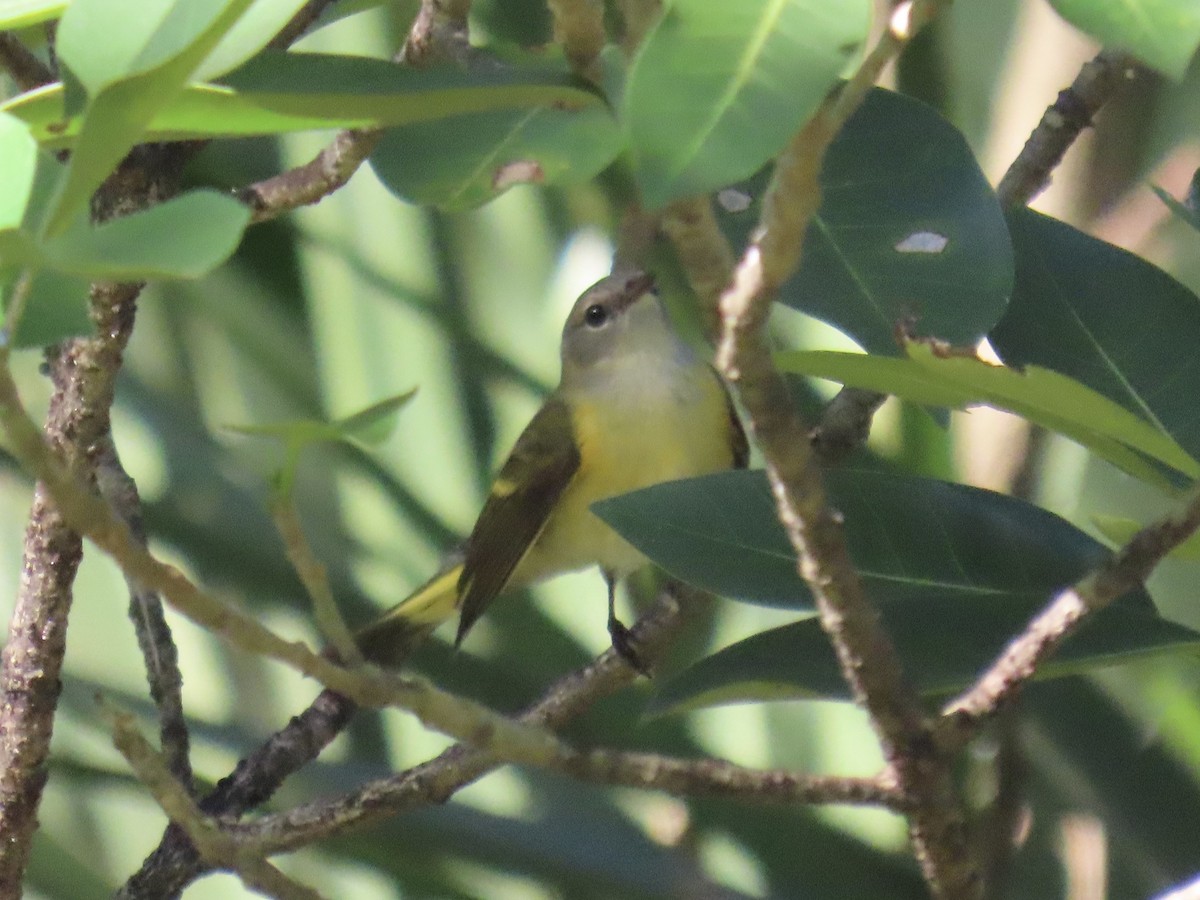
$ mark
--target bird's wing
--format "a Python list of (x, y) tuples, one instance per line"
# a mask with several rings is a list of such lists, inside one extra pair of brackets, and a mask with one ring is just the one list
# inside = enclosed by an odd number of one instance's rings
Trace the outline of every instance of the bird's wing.
[(496, 479), (484, 507), (466, 544), (462, 574), (458, 584), (461, 608), (456, 644), (460, 641), (490, 603), (505, 587), (514, 570), (542, 531), (553, 509), (579, 469), (580, 459), (569, 408), (561, 399), (552, 396), (542, 407), (521, 435)]

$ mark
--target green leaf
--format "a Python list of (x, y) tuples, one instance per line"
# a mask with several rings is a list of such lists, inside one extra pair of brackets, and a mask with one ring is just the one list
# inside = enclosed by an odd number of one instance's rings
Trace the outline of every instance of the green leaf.
[[(1200, 298), (1158, 268), (1132, 254), (1080, 232), (1070, 226), (1028, 210), (1016, 210), (1009, 217), (1017, 263), (1017, 276), (1008, 313), (988, 337), (996, 350), (1012, 366), (1045, 366), (1079, 381), (1146, 420), (1171, 437), (1193, 457), (1200, 457), (1200, 417), (1195, 416), (1195, 398), (1200, 395), (1200, 358), (1195, 351), (1195, 335), (1200, 334)], [(1191, 476), (1193, 470), (1168, 463)]]
[(10, 115), (0, 113), (0, 157), (4, 162), (4, 177), (0, 185), (0, 232), (19, 227), (23, 219), (33, 187), (38, 158), (37, 144), (25, 123)]
[[(676, 712), (728, 703), (788, 699), (850, 699), (834, 650), (816, 618), (809, 619), (754, 635), (696, 663), (665, 684), (650, 703), (654, 713)], [(908, 679), (923, 695), (944, 696), (967, 687), (1023, 628), (1040, 606), (1034, 597), (1015, 602), (1003, 595), (970, 599), (932, 596), (901, 601), (873, 592), (885, 625), (896, 646)], [(1163, 619), (1141, 598), (1129, 597), (1094, 614), (1037, 673), (1037, 679), (1058, 678), (1155, 653), (1200, 647), (1200, 633)]]
[(1192, 478), (1200, 477), (1200, 464), (1155, 423), (1149, 422), (1072, 378), (1030, 364), (1022, 371), (989, 364), (974, 357), (940, 356), (929, 346), (920, 342), (908, 344), (908, 359), (824, 351), (780, 353), (776, 360), (784, 371), (832, 380), (842, 384), (893, 394), (919, 404), (960, 408), (982, 404), (1010, 411), (1069, 437), (1137, 477), (1159, 484), (1164, 480), (1132, 450), (1164, 463)]
[(207, 273), (229, 258), (236, 249), (251, 215), (247, 208), (231, 198), (213, 191), (202, 190), (189, 193), (142, 211), (93, 227), (80, 218), (63, 234), (44, 243), (41, 248), (43, 264), (69, 274), (119, 281), (195, 278)]
[[(1070, 582), (1106, 556), (1104, 548), (1057, 516), (1017, 499), (983, 490), (919, 477), (862, 470), (841, 470), (826, 474), (832, 504), (844, 515), (849, 552), (871, 596), (923, 603), (933, 596), (973, 602), (999, 596), (1028, 604), (1041, 601), (1050, 590)], [(777, 519), (774, 501), (763, 472), (739, 471), (662, 484), (593, 505), (594, 512), (670, 574), (717, 594), (755, 603), (810, 610), (809, 591), (798, 574), (795, 555)]]
[(1144, 63), (1177, 80), (1182, 78), (1200, 42), (1200, 5), (1193, 0), (1050, 0), (1051, 4), (1060, 15), (1074, 26), (1097, 39), (1103, 44), (1128, 50)]
[(679, 197), (703, 193), (748, 176), (780, 151), (823, 100), (868, 33), (870, 4), (861, 0), (741, 0), (735, 3), (718, 3), (707, 0), (673, 0), (645, 40), (631, 67), (623, 101), (623, 119), (628, 129), (637, 178), (646, 204), (653, 209)]
[(621, 132), (608, 109), (598, 105), (574, 111), (547, 107), (493, 111), (420, 122), (387, 131), (371, 158), (371, 165), (385, 186), (402, 200), (449, 210), (473, 208), (494, 199), (514, 184), (525, 182), (540, 184), (571, 183), (590, 179), (617, 157), (624, 143)]
[[(821, 172), (822, 204), (807, 233), (800, 270), (779, 289), (779, 300), (844, 331), (871, 353), (897, 354), (896, 324), (911, 321), (918, 333), (961, 345), (974, 345), (1003, 315), (1013, 283), (1012, 248), (1001, 207), (962, 134), (927, 105), (899, 94), (876, 88), (831, 145)], [(743, 246), (758, 223), (770, 172), (766, 170), (718, 195), (717, 214), (723, 229), (736, 246)]]
[(246, 0), (73, 0), (63, 17), (58, 32), (58, 51), (63, 65), (88, 93), (88, 103), (66, 174), (46, 222), (46, 234), (59, 234), (131, 147), (140, 140), (157, 111), (168, 105), (219, 41), (253, 1)]
[(241, 65), (265, 47), (270, 40), (305, 6), (307, 0), (255, 0), (252, 4), (229, 30), (194, 73), (193, 78), (199, 81), (208, 81), (223, 75)]
[[(499, 65), (493, 62), (469, 71), (454, 67), (415, 70), (377, 59), (319, 54), (286, 54), (264, 52), (225, 79), (231, 86), (191, 85), (155, 115), (143, 136), (147, 141), (251, 136), (304, 130), (397, 125), (502, 109), (552, 108), (569, 112), (604, 108), (604, 99), (560, 69), (542, 64)], [(59, 84), (20, 96), (0, 107), (28, 124), (43, 147), (69, 147), (79, 130), (79, 119), (65, 119), (64, 90)]]
[(67, 5), (67, 0), (0, 0), (0, 30), (15, 30), (60, 18)]
[(406, 392), (387, 398), (353, 414), (331, 421), (304, 419), (254, 425), (226, 425), (228, 429), (240, 434), (277, 440), (285, 445), (285, 456), (277, 477), (277, 484), (280, 495), (287, 497), (293, 485), (300, 455), (305, 448), (313, 443), (346, 441), (368, 447), (378, 445), (387, 439), (394, 430), (399, 412), (415, 395), (416, 388)]
[[(90, 284), (88, 280), (47, 269), (33, 271), (28, 300), (10, 344), (16, 348), (35, 348), (51, 345), (69, 337), (90, 333), (93, 329), (87, 306)], [(11, 270), (6, 272), (0, 270), (0, 287), (4, 296), (6, 309), (13, 283), (19, 272)]]
[[(1116, 546), (1124, 546), (1144, 527), (1143, 523), (1124, 517), (1098, 514), (1091, 517), (1093, 522), (1099, 531)], [(1169, 558), (1188, 562), (1200, 561), (1200, 534), (1194, 534), (1168, 554)]]

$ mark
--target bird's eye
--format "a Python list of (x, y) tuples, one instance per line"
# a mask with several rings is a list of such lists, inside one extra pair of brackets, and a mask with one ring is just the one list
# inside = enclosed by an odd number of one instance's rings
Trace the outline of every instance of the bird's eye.
[(597, 328), (601, 326), (608, 320), (609, 314), (607, 309), (603, 305), (595, 304), (590, 306), (585, 310), (584, 317), (585, 324), (592, 328)]

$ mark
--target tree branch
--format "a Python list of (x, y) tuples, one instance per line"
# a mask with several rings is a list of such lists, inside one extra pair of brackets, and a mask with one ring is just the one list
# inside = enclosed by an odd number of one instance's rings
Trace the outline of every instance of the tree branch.
[[(178, 663), (178, 655), (169, 626), (165, 618), (160, 595), (126, 576), (130, 599), (128, 615), (133, 624), (145, 666), (150, 694), (159, 712), (161, 744), (171, 772), (181, 785), (192, 787), (192, 770), (189, 757), (189, 737), (182, 702), (182, 675)], [(102, 439), (96, 458), (96, 482), (101, 495), (130, 530), (133, 537), (145, 546), (146, 542), (137, 485), (123, 469), (110, 433)]]
[(763, 453), (781, 521), (798, 556), (799, 570), (814, 595), (822, 623), (836, 649), (842, 670), (858, 701), (868, 710), (889, 762), (908, 801), (910, 829), (919, 861), (936, 896), (977, 897), (982, 884), (967, 842), (964, 815), (951, 777), (950, 762), (931, 741), (931, 726), (913, 690), (905, 682), (894, 646), (864, 593), (846, 549), (840, 515), (828, 506), (817, 459), (809, 444), (809, 435), (790, 401), (785, 381), (773, 365), (765, 327), (774, 293), (799, 264), (806, 227), (820, 205), (819, 168), (829, 144), (887, 63), (938, 8), (934, 1), (896, 7), (890, 28), (844, 88), (826, 103), (779, 156), (757, 235), (730, 276), (724, 265), (731, 255), (715, 226), (708, 200), (676, 204), (673, 238), (695, 237), (697, 246), (680, 246), (680, 256), (698, 293), (718, 309), (720, 325), (716, 366), (737, 389)]
[(1124, 52), (1106, 49), (1083, 66), (1072, 84), (1060, 93), (1055, 103), (1047, 109), (1019, 155), (1010, 166), (998, 185), (997, 192), (1003, 207), (1026, 205), (1048, 186), (1051, 173), (1060, 163), (1071, 145), (1090, 124), (1096, 113), (1137, 70), (1136, 60)]
[(980, 724), (996, 714), (1036, 672), (1038, 666), (1053, 654), (1061, 644), (1089, 616), (1140, 585), (1168, 553), (1200, 528), (1200, 488), (1193, 488), (1191, 496), (1180, 509), (1145, 527), (1104, 564), (1058, 595), (1028, 624), (1024, 632), (1012, 642), (970, 689), (945, 707), (943, 734), (951, 746), (960, 745), (977, 731)]
[[(81, 541), (54, 500), (54, 492), (44, 483), (37, 484), (25, 537), (22, 579), (11, 619), (9, 640), (0, 659), (0, 833), (0, 896), (18, 896), (44, 786), (74, 579), (82, 553)], [(45, 441), (19, 407), (14, 410), (5, 398), (0, 398), (0, 414), (20, 413), (23, 441), (32, 440), (57, 470), (68, 468), (90, 483), (109, 432), (114, 385), (132, 327), (139, 284), (96, 284), (91, 289), (90, 310), (95, 336), (68, 341), (47, 352), (47, 365), (54, 387), (45, 427)], [(136, 148), (99, 190), (93, 202), (93, 218), (101, 221), (154, 203), (173, 193), (182, 162), (175, 149), (156, 147)], [(0, 354), (9, 383), (6, 347)]]
[[(250, 185), (235, 192), (235, 196), (252, 210), (252, 223), (259, 223), (303, 206), (314, 204), (344, 186), (375, 149), (383, 133), (381, 128), (344, 129), (308, 163)], [(397, 60), (409, 65), (420, 66), (447, 59), (464, 60), (470, 49), (467, 39), (467, 17), (470, 6), (469, 0), (424, 0)]]

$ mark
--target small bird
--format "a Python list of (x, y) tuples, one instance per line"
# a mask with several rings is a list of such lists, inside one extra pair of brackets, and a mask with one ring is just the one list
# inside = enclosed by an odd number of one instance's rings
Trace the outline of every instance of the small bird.
[(608, 628), (615, 648), (632, 665), (644, 672), (627, 630), (615, 614), (615, 583), (649, 561), (589, 509), (594, 502), (655, 484), (747, 465), (748, 448), (745, 434), (722, 381), (712, 367), (698, 358), (674, 330), (648, 274), (621, 272), (605, 277), (585, 291), (575, 303), (562, 330), (560, 382), (523, 431), (494, 482), (470, 536), (430, 581), (354, 636), (367, 660), (397, 667), (432, 630), (459, 610), (456, 647), (497, 595), (566, 572), (598, 565), (608, 585)]

